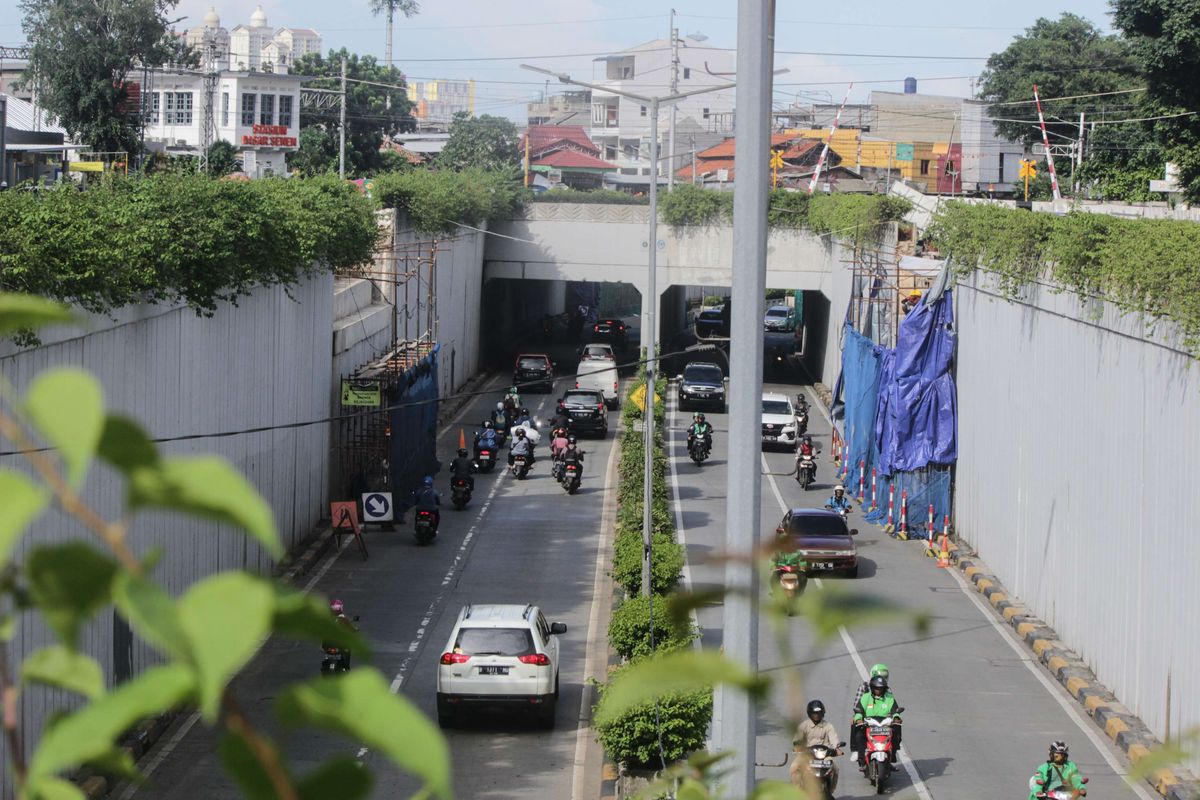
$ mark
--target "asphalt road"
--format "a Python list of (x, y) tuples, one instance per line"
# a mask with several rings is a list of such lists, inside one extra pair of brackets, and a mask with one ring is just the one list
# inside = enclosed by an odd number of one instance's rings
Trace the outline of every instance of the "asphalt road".
[[(585, 679), (600, 676), (606, 664), (605, 641), (608, 595), (594, 604), (596, 585), (603, 585), (611, 542), (601, 524), (618, 413), (611, 414), (608, 439), (580, 439), (587, 456), (582, 489), (571, 497), (550, 477), (547, 446), (539, 447), (539, 460), (527, 480), (518, 482), (502, 469), (477, 477), (473, 501), (463, 512), (444, 506), (438, 538), (429, 548), (415, 545), (411, 512), (395, 532), (368, 532), (369, 559), (364, 561), (352, 545), (324, 561), (311, 580), (313, 590), (344, 601), (373, 648), (373, 664), (393, 679), (393, 685), (435, 720), (435, 666), (460, 607), (470, 603), (533, 603), (541, 606), (548, 620), (566, 622), (569, 631), (561, 637), (561, 693), (555, 730), (543, 732), (527, 720), (493, 716), (446, 732), (453, 758), (455, 791), (459, 798), (511, 798), (532, 793), (540, 797), (571, 798), (575, 787), (588, 787), (579, 797), (593, 797), (600, 782), (601, 752), (589, 730), (580, 725), (581, 702), (592, 703)], [(382, 757), (345, 740), (318, 732), (282, 733), (273, 724), (270, 702), (279, 687), (317, 674), (322, 654), (315, 648), (272, 639), (234, 683), (250, 717), (279, 738), (296, 772), (304, 774), (335, 754), (353, 752), (376, 773), (373, 798), (409, 797), (419, 787)], [(242, 797), (219, 766), (214, 734), (190, 718), (177, 724), (143, 762), (151, 780), (145, 789), (118, 793), (118, 797), (223, 799)], [(468, 437), (499, 398), (508, 378), (502, 375), (490, 384), (494, 392), (473, 401), (439, 435), (439, 456), (445, 464), (453, 458), (461, 427)], [(533, 415), (543, 421), (552, 414), (557, 393), (524, 397)], [(560, 361), (559, 374), (573, 374), (572, 348), (557, 347), (552, 354)], [(448, 507), (448, 480), (445, 471), (435, 479)], [(589, 627), (601, 644), (588, 664)]]
[[(857, 509), (851, 516), (861, 560), (858, 579), (824, 578), (931, 614), (929, 630), (918, 635), (911, 625), (894, 623), (857, 628), (820, 645), (801, 616), (786, 621), (793, 658), (785, 664), (769, 625), (760, 625), (759, 668), (776, 679), (798, 670), (803, 679), (803, 703), (818, 697), (831, 709), (828, 717), (843, 740), (849, 741), (850, 706), (866, 667), (879, 661), (889, 665), (896, 698), (906, 707), (903, 749), (908, 761), (894, 776), (887, 794), (899, 798), (962, 798), (1007, 800), (1026, 796), (1028, 777), (1045, 757), (1050, 740), (1065, 739), (1077, 764), (1090, 779), (1090, 796), (1103, 798), (1156, 797), (1145, 786), (1129, 787), (1122, 779), (1129, 765), (1062, 689), (996, 619), (994, 612), (961, 584), (956, 570), (938, 570), (920, 543), (897, 541), (863, 519)], [(684, 431), (691, 415), (678, 412), (670, 398), (671, 466), (675, 475), (692, 587), (698, 590), (722, 584), (724, 567), (711, 559), (725, 550), (727, 416), (705, 412), (716, 429), (713, 457), (698, 468), (687, 458)], [(787, 505), (820, 508), (832, 492), (829, 426), (809, 394), (813, 410), (810, 431), (821, 447), (816, 484), (805, 493), (792, 477), (763, 477), (761, 540), (769, 543)], [(771, 700), (759, 709), (757, 733), (757, 777), (786, 780), (791, 736), (776, 710), (787, 707), (782, 680), (776, 680)], [(837, 798), (873, 797), (874, 789), (843, 756)], [(705, 648), (721, 646), (722, 609), (716, 605), (698, 610)], [(763, 453), (765, 471), (789, 473), (795, 457), (789, 452)], [(768, 384), (767, 388), (793, 394), (799, 387)]]

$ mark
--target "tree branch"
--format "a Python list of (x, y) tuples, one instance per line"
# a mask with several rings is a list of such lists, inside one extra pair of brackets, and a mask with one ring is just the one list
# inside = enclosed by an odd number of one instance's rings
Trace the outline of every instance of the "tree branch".
[(244, 740), (270, 780), (276, 796), (280, 800), (298, 800), (299, 795), (276, 750), (251, 724), (232, 692), (227, 689), (223, 696), (222, 705), (225, 711), (225, 726)]
[(7, 643), (0, 645), (0, 694), (3, 704), (3, 725), (6, 744), (15, 775), (15, 786), (19, 789), (23, 788), (26, 782), (27, 770), (24, 757), (23, 745), (18, 727), (18, 701), (19, 691), (10, 678), (8, 660), (8, 648)]

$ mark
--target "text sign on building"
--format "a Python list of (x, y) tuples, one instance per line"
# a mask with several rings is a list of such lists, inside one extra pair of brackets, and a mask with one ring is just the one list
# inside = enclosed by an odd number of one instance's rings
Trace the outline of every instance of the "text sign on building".
[(899, 162), (911, 162), (914, 158), (914, 144), (909, 144), (897, 143), (895, 146), (895, 160)]
[(380, 385), (378, 381), (366, 381), (343, 379), (341, 401), (344, 406), (378, 407), (381, 403), (381, 396)]
[(242, 144), (252, 146), (298, 147), (297, 137), (287, 135), (288, 131), (287, 126), (277, 125), (254, 124), (252, 128), (252, 134), (246, 134), (242, 136)]

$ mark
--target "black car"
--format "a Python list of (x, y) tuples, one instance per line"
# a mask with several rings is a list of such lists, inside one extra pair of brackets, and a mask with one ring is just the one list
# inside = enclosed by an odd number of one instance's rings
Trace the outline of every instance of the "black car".
[(514, 367), (513, 383), (523, 391), (532, 391), (536, 389), (548, 393), (553, 391), (554, 377), (554, 362), (545, 354), (522, 354), (517, 357)]
[(696, 315), (694, 324), (695, 334), (698, 339), (723, 336), (725, 330), (724, 315), (724, 306), (715, 306), (703, 309)]
[(610, 343), (614, 348), (624, 350), (627, 346), (627, 326), (620, 319), (600, 319), (593, 326), (593, 341)]
[(607, 407), (603, 394), (598, 391), (587, 389), (573, 389), (567, 391), (558, 402), (558, 414), (566, 419), (568, 428), (572, 433), (595, 433), (601, 438), (606, 437), (608, 432)]
[(723, 414), (726, 409), (726, 398), (723, 371), (717, 364), (708, 362), (691, 362), (685, 369), (679, 381), (678, 398), (678, 407), (682, 410), (704, 405), (710, 406)]

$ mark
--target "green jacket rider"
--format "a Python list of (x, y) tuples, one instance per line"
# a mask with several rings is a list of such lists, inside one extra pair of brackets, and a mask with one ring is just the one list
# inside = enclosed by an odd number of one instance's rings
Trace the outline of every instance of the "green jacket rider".
[(852, 755), (861, 765), (865, 763), (866, 734), (864, 720), (868, 718), (880, 719), (893, 716), (892, 731), (892, 746), (891, 761), (895, 763), (901, 743), (902, 726), (899, 717), (899, 706), (894, 696), (889, 689), (887, 678), (882, 675), (874, 675), (869, 682), (869, 691), (859, 698), (854, 710), (851, 737), (851, 745)]
[(1030, 780), (1030, 791), (1028, 800), (1036, 800), (1038, 792), (1047, 792), (1063, 788), (1079, 792), (1081, 796), (1086, 795), (1085, 780), (1074, 763), (1070, 761), (1067, 744), (1059, 739), (1051, 743), (1047, 761), (1040, 765)]

